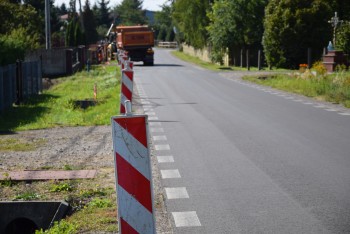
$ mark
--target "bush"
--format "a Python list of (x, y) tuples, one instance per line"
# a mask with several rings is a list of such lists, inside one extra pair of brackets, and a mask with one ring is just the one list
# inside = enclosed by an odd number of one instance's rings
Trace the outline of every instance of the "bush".
[(293, 68), (297, 68), (299, 63), (307, 60), (306, 49), (311, 47), (315, 56), (320, 56), (324, 47), (331, 36), (331, 28), (327, 22), (332, 13), (331, 0), (314, 0), (310, 1), (300, 0), (270, 0), (265, 11), (263, 45), (267, 63), (270, 67), (274, 66), (278, 67)]
[(55, 222), (53, 227), (45, 231), (42, 230), (42, 229), (35, 232), (35, 234), (73, 234), (77, 233), (77, 226), (71, 223), (69, 223), (65, 220), (61, 220), (60, 222)]
[(25, 28), (17, 28), (12, 30), (9, 34), (3, 35), (0, 36), (0, 54), (6, 56), (0, 56), (0, 65), (5, 65), (15, 63), (17, 59), (23, 60), (26, 52), (29, 50), (35, 49), (39, 47), (39, 38), (38, 34), (29, 34)]
[(337, 41), (336, 48), (342, 50), (347, 54), (349, 54), (350, 52), (350, 22), (346, 22), (346, 23), (340, 25), (340, 26), (337, 31)]
[(315, 71), (316, 71), (317, 75), (319, 75), (323, 77), (324, 76), (327, 74), (327, 70), (323, 63), (320, 61), (318, 61), (313, 64), (311, 69)]

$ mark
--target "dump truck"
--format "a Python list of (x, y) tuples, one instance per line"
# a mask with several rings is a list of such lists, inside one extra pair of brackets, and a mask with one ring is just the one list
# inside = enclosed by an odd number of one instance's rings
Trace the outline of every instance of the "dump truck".
[(144, 65), (148, 65), (153, 66), (154, 62), (154, 52), (152, 48), (154, 45), (154, 32), (147, 26), (116, 26), (117, 38), (117, 46), (118, 50), (124, 50), (130, 58), (131, 61), (139, 62), (141, 61)]

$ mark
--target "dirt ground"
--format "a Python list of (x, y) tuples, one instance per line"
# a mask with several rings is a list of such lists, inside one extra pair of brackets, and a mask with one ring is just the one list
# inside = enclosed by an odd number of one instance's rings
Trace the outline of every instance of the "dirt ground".
[[(68, 166), (74, 169), (96, 169), (100, 173), (108, 173), (109, 183), (115, 183), (114, 174), (114, 165), (112, 141), (111, 126), (92, 126), (90, 127), (64, 127), (49, 129), (18, 132), (10, 135), (0, 135), (1, 138), (13, 138), (22, 139), (28, 142), (35, 141), (40, 138), (44, 143), (32, 151), (26, 152), (0, 152), (0, 174), (9, 171), (51, 169), (63, 169)], [(156, 211), (156, 219), (157, 233), (172, 233), (169, 217), (164, 204), (164, 192), (161, 183), (159, 171), (155, 157), (151, 156), (152, 160), (154, 198), (154, 202)], [(101, 183), (105, 182), (103, 180), (106, 176), (101, 177)], [(1, 200), (6, 200), (2, 193)]]

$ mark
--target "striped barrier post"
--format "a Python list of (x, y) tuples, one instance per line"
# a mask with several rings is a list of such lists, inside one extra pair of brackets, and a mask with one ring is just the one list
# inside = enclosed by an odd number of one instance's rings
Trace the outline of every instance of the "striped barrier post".
[(124, 52), (125, 51), (119, 50), (118, 55), (118, 65), (120, 65), (121, 67), (122, 61), (122, 57), (126, 55), (125, 54)]
[(133, 70), (133, 67), (134, 63), (132, 61), (128, 60), (126, 60), (125, 63), (125, 69), (128, 70)]
[(122, 78), (120, 102), (120, 114), (125, 114), (125, 101), (128, 100), (132, 101), (133, 91), (133, 78), (134, 72), (131, 70), (123, 69), (122, 72)]
[(148, 119), (147, 115), (130, 115), (127, 110), (127, 115), (112, 117), (111, 121), (112, 125), (112, 129), (115, 169), (117, 192), (119, 230), (121, 234), (132, 234), (136, 233), (149, 234), (156, 234), (154, 211), (151, 172), (151, 164), (148, 140)]
[(129, 57), (127, 55), (123, 55), (122, 57), (121, 64), (121, 69), (125, 69), (125, 65), (126, 61), (129, 61)]

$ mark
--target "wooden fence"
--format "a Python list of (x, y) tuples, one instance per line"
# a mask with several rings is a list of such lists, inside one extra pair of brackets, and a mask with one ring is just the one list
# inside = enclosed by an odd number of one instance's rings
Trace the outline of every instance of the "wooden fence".
[(11, 64), (6, 66), (0, 67), (0, 112), (14, 104), (19, 104), (32, 95), (39, 94), (42, 90), (42, 69), (40, 59), (39, 61), (21, 62), (20, 61), (15, 64)]

